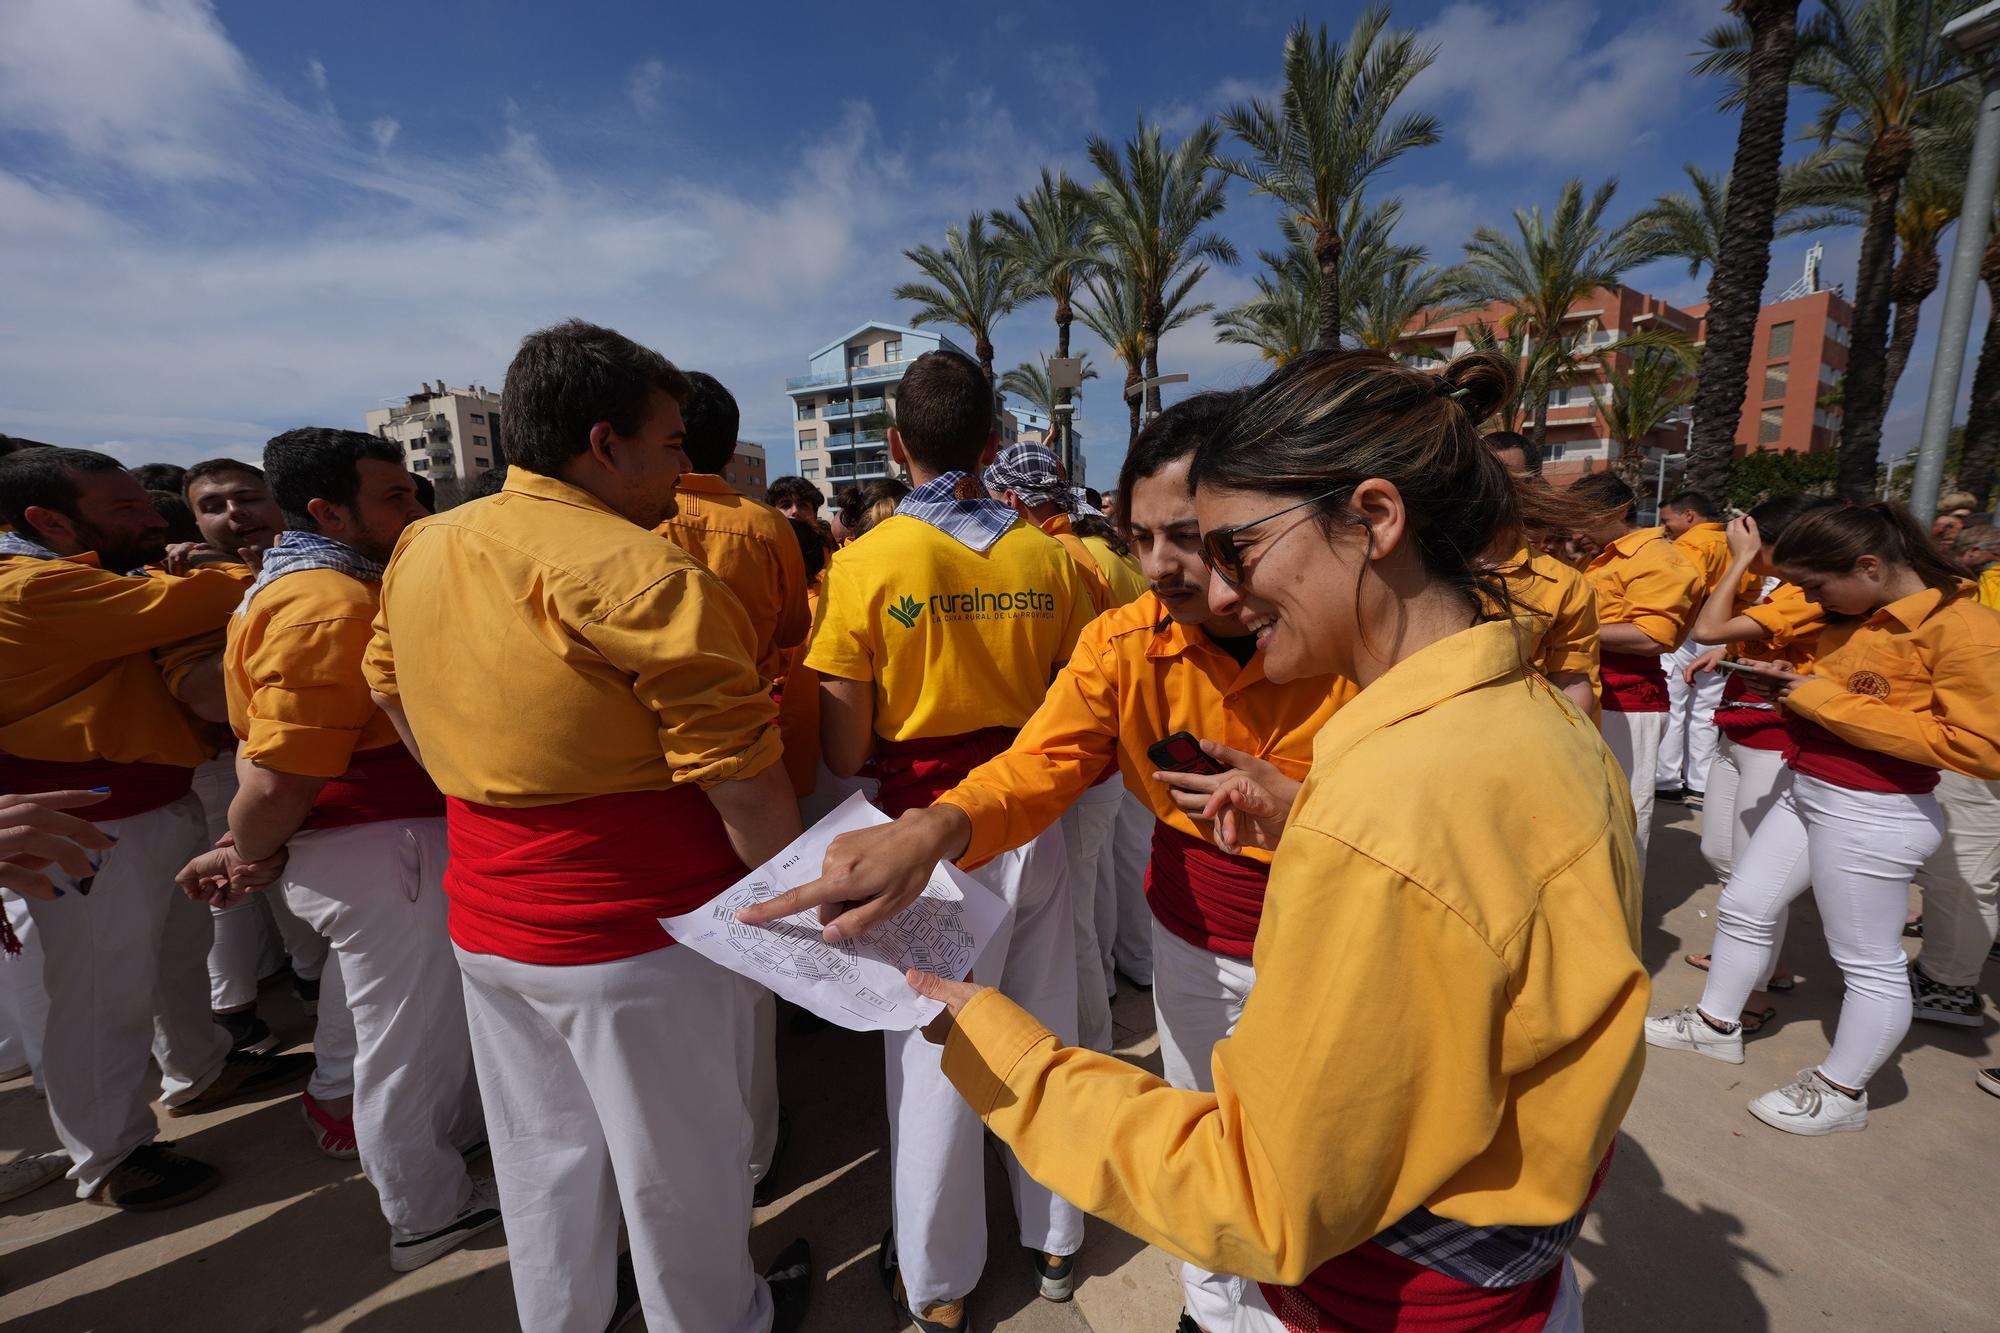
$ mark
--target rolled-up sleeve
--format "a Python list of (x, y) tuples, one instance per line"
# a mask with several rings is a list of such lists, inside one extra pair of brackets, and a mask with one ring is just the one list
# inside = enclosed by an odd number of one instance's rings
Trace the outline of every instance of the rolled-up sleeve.
[(344, 617), (277, 629), (269, 634), (244, 666), (250, 687), (245, 709), (246, 731), (239, 754), (263, 767), (300, 776), (334, 778), (346, 771), (363, 731), (378, 713), (358, 667), (368, 649), (373, 631), (367, 619)]

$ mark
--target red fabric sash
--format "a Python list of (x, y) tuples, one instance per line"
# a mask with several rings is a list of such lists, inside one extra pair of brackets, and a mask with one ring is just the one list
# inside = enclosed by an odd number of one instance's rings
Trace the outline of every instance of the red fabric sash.
[(1269, 875), (1267, 864), (1229, 854), (1162, 821), (1155, 821), (1144, 892), (1153, 914), (1167, 930), (1195, 947), (1232, 957), (1251, 957)]
[(191, 791), (193, 768), (145, 763), (116, 763), (99, 760), (80, 762), (41, 761), (0, 754), (0, 790), (10, 794), (32, 794), (57, 790), (110, 788), (110, 793), (101, 803), (67, 812), (97, 824), (135, 816), (169, 805)]
[(1561, 1288), (1561, 1265), (1541, 1278), (1514, 1287), (1485, 1288), (1463, 1283), (1368, 1241), (1321, 1266), (1298, 1288), (1282, 1288), (1260, 1283), (1261, 1292), (1284, 1328), (1292, 1333), (1537, 1333), (1544, 1328)]
[(512, 810), (448, 798), (446, 804), (450, 859), (445, 876), (450, 936), (460, 948), (536, 965), (565, 966), (613, 961), (667, 947), (674, 942), (657, 921), (697, 907), (746, 873), (713, 806), (698, 788), (685, 787), (591, 797), (555, 805)]
[(894, 741), (878, 739), (876, 753), (863, 772), (881, 783), (876, 804), (893, 819), (906, 811), (928, 805), (960, 782), (974, 768), (1008, 749), (1018, 729), (996, 727), (950, 736)]
[(1665, 712), (1669, 710), (1669, 695), (1663, 660), (1660, 656), (1632, 655), (1607, 651), (1600, 654), (1600, 667), (1603, 687), (1601, 704), (1605, 710), (1630, 713)]
[(1725, 682), (1722, 698), (1714, 713), (1714, 719), (1719, 729), (1735, 744), (1743, 747), (1775, 752), (1788, 751), (1790, 743), (1784, 720), (1774, 706), (1765, 703), (1752, 693), (1739, 676), (1731, 673)]
[(399, 741), (352, 755), (347, 771), (323, 786), (302, 826), (307, 829), (338, 827), (389, 820), (440, 817), (445, 814), (445, 800), (427, 774)]
[(1785, 762), (1793, 771), (1852, 790), (1887, 793), (1924, 794), (1937, 788), (1940, 770), (1853, 745), (1818, 724), (1794, 714), (1785, 717), (1790, 743)]

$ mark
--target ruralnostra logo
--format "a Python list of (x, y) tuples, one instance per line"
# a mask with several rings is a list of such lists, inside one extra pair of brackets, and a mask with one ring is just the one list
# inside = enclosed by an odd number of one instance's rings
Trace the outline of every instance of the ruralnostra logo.
[(1861, 670), (1851, 674), (1846, 686), (1850, 692), (1878, 699), (1886, 699), (1890, 692), (1889, 682), (1881, 675), (1873, 671)]
[(905, 593), (899, 602), (888, 607), (887, 614), (907, 629), (913, 628), (924, 609), (924, 604)]

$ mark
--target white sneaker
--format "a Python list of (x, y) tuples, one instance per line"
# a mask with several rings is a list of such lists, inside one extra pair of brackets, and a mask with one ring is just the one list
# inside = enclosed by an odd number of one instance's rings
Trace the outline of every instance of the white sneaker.
[(490, 1178), (475, 1177), (472, 1181), (472, 1196), (460, 1214), (447, 1225), (432, 1232), (417, 1234), (392, 1227), (391, 1266), (397, 1272), (408, 1272), (424, 1266), (501, 1221), (496, 1182)]
[(1867, 1102), (1865, 1090), (1859, 1097), (1850, 1097), (1829, 1084), (1813, 1068), (1801, 1072), (1794, 1083), (1762, 1095), (1749, 1103), (1748, 1110), (1758, 1119), (1775, 1128), (1799, 1135), (1815, 1136), (1844, 1131), (1865, 1129), (1867, 1122)]
[(1728, 1033), (1717, 1031), (1700, 1014), (1695, 1006), (1686, 1006), (1663, 1015), (1646, 1019), (1643, 1026), (1646, 1043), (1651, 1046), (1692, 1051), (1726, 1063), (1739, 1064), (1744, 1063), (1742, 1031), (1740, 1027)]

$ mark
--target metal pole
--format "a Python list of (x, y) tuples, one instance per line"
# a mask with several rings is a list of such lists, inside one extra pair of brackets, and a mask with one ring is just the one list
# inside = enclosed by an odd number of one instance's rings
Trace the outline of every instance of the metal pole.
[(1656, 495), (1654, 511), (1656, 524), (1664, 499), (1664, 486), (1667, 469), (1667, 458), (1666, 451), (1662, 450), (1658, 463), (1658, 471), (1656, 487)]
[(1982, 99), (1955, 242), (1912, 485), (1910, 508), (1920, 523), (1928, 525), (1935, 515), (1950, 431), (1963, 370), (1982, 261), (2000, 178), (2000, 63), (1989, 61), (1984, 71)]

